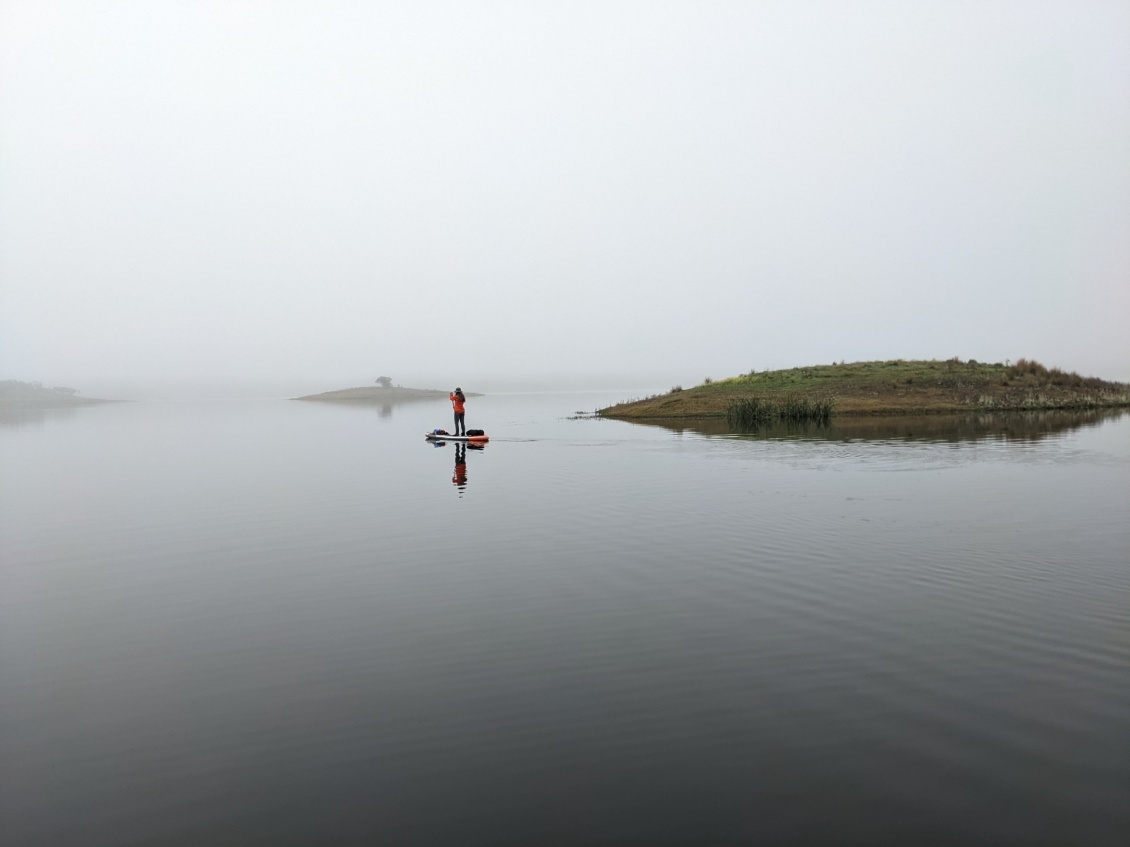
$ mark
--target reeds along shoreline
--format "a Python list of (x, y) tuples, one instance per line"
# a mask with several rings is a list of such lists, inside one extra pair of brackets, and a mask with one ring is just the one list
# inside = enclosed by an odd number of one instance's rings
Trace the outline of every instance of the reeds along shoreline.
[(780, 403), (756, 397), (732, 401), (727, 411), (727, 422), (731, 427), (744, 428), (779, 422), (795, 423), (808, 422), (826, 424), (830, 421), (834, 405), (833, 398), (822, 398), (812, 399), (801, 396), (788, 396)]

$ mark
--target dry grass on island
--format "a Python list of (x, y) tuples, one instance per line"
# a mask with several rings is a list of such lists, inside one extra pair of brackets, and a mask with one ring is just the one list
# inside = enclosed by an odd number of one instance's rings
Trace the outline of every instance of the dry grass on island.
[(676, 385), (669, 393), (621, 403), (598, 411), (604, 417), (628, 419), (669, 419), (768, 415), (781, 420), (797, 414), (797, 419), (826, 420), (832, 415), (932, 414), (991, 411), (1081, 409), (1130, 407), (1130, 384), (1103, 380), (1049, 368), (1033, 360), (991, 364), (955, 359), (945, 360), (895, 360), (836, 364), (757, 372), (720, 380), (707, 380), (701, 385), (685, 390)]

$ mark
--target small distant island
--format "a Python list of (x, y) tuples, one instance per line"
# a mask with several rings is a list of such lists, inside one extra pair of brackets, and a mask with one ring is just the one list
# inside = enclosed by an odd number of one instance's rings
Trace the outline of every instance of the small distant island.
[(0, 407), (7, 409), (29, 410), (60, 409), (117, 402), (121, 401), (84, 397), (80, 397), (77, 389), (66, 387), (48, 387), (39, 382), (27, 382), (16, 380), (1, 380), (0, 385)]
[(726, 417), (741, 423), (773, 419), (826, 420), (832, 415), (875, 415), (1116, 408), (1130, 406), (1130, 384), (1079, 376), (1026, 359), (992, 364), (955, 359), (945, 360), (894, 360), (821, 365), (750, 373), (725, 379), (709, 380), (688, 390), (676, 385), (668, 393), (620, 403), (597, 411), (600, 416), (621, 419), (653, 419)]
[[(391, 377), (379, 377), (374, 386), (354, 387), (294, 398), (296, 400), (329, 402), (387, 404), (408, 402), (422, 400), (448, 399), (450, 393), (446, 390), (409, 388), (401, 386), (393, 386)], [(473, 392), (464, 392), (467, 397), (482, 396)]]

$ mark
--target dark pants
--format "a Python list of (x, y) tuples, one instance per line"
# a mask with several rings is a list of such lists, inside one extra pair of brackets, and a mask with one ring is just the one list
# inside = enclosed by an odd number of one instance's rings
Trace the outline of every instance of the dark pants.
[(455, 431), (455, 435), (466, 435), (466, 429), (464, 419), (465, 417), (465, 413), (454, 412)]

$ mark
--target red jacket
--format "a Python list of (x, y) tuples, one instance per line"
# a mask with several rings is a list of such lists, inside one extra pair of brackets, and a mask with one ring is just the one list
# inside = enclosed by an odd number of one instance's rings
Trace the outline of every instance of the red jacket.
[(450, 393), (449, 396), (452, 402), (453, 402), (454, 412), (462, 414), (465, 413), (464, 399), (454, 393)]

